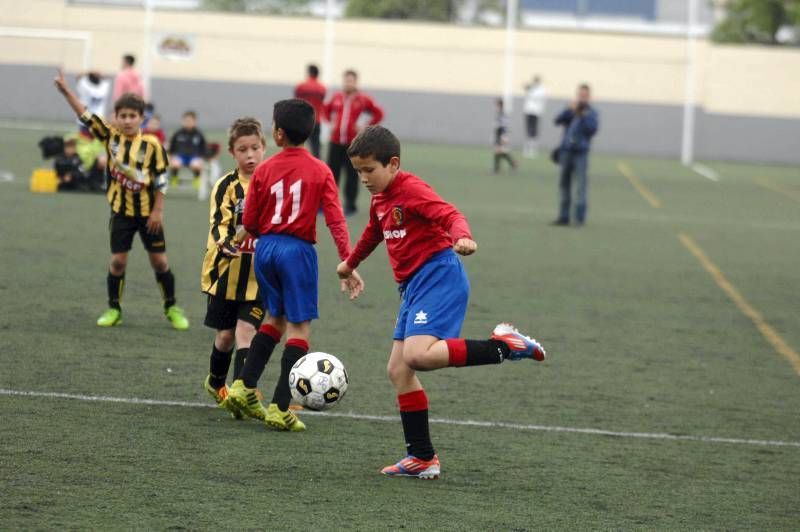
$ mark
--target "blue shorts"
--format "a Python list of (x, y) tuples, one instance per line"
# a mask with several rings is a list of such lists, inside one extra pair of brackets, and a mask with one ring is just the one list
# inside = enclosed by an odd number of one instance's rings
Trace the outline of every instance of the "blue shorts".
[(176, 154), (177, 158), (181, 161), (181, 167), (189, 167), (195, 160), (202, 162), (202, 157), (195, 155), (188, 155)]
[(470, 287), (463, 265), (452, 249), (446, 249), (435, 254), (415, 272), (413, 276), (401, 284), (400, 289), (402, 299), (393, 338), (397, 340), (403, 340), (409, 336), (430, 335), (442, 339), (459, 337), (465, 317), (469, 295)]
[(285, 316), (290, 323), (298, 323), (318, 318), (318, 264), (316, 251), (311, 243), (293, 236), (278, 234), (267, 234), (257, 238), (254, 261), (255, 273), (260, 293), (271, 316), (276, 317)]

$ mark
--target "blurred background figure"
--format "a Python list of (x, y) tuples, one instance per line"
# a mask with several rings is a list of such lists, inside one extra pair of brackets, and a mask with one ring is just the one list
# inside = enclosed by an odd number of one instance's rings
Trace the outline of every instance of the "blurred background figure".
[(112, 96), (115, 102), (122, 94), (129, 93), (133, 93), (141, 97), (146, 101), (145, 89), (140, 74), (135, 68), (135, 56), (127, 54), (122, 57), (122, 66), (120, 71), (115, 78)]
[(523, 147), (523, 156), (527, 158), (535, 158), (538, 154), (538, 139), (539, 133), (538, 126), (540, 117), (544, 112), (546, 104), (546, 92), (541, 80), (541, 76), (535, 75), (531, 83), (525, 86), (525, 96), (523, 109), (525, 120), (525, 126), (526, 138)]
[(111, 81), (96, 71), (89, 71), (78, 76), (76, 87), (76, 93), (80, 101), (87, 107), (88, 111), (101, 117), (106, 117), (105, 111), (107, 107), (111, 85)]
[(493, 173), (496, 174), (500, 171), (501, 160), (506, 160), (513, 171), (517, 168), (517, 163), (510, 153), (510, 143), (508, 131), (509, 118), (504, 109), (504, 103), (502, 98), (496, 98), (496, 112), (494, 134), (494, 146)]
[(326, 93), (326, 89), (324, 85), (318, 81), (319, 71), (318, 67), (314, 64), (309, 64), (307, 68), (307, 79), (296, 85), (294, 92), (294, 96), (304, 100), (311, 104), (315, 112), (316, 123), (311, 135), (308, 140), (309, 149), (314, 156), (320, 158), (320, 126), (321, 122), (324, 118), (324, 101)]
[(576, 178), (575, 221), (578, 227), (585, 224), (588, 205), (588, 159), (591, 141), (598, 129), (598, 113), (590, 104), (591, 95), (590, 88), (587, 84), (582, 84), (578, 87), (576, 99), (556, 117), (554, 124), (564, 126), (564, 133), (559, 147), (557, 159), (560, 166), (560, 205), (558, 218), (554, 221), (552, 225), (568, 225), (570, 221), (571, 192), (573, 176)]
[(200, 176), (204, 166), (204, 158), (206, 154), (206, 138), (197, 126), (197, 116), (194, 111), (188, 110), (182, 115), (182, 127), (176, 131), (170, 139), (168, 151), (170, 158), (170, 177), (173, 184), (177, 184), (178, 176), (180, 169), (185, 167), (190, 169), (194, 175), (193, 185), (196, 189), (200, 189)]

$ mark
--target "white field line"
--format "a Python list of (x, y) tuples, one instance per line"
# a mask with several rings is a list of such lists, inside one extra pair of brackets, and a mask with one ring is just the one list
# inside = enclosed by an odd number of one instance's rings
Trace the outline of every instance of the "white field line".
[(704, 177), (712, 181), (717, 182), (719, 181), (719, 176), (716, 171), (709, 167), (699, 163), (696, 163), (691, 166), (692, 170)]
[[(533, 431), (607, 436), (625, 438), (697, 442), (723, 444), (787, 447), (800, 448), (800, 441), (761, 440), (755, 439), (717, 437), (660, 433), (615, 431), (595, 428), (582, 428), (527, 424), (434, 418), (429, 421), (434, 424), (507, 429), (521, 431)], [(64, 393), (15, 390), (0, 388), (0, 396), (15, 396), (75, 400), (91, 402), (116, 403), (135, 405), (185, 407), (194, 408), (217, 408), (214, 404), (194, 402), (84, 395)], [(367, 415), (350, 412), (317, 412), (305, 410), (302, 415), (317, 416), (381, 422), (398, 422), (398, 416)]]

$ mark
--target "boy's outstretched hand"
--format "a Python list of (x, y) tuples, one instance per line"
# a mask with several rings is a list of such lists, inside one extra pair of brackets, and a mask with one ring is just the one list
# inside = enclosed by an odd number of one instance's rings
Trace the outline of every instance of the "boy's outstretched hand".
[(454, 244), (453, 248), (455, 252), (461, 255), (467, 256), (472, 254), (476, 251), (478, 247), (476, 242), (471, 239), (467, 238), (461, 238)]
[(62, 69), (59, 68), (57, 71), (57, 75), (54, 79), (54, 84), (58, 91), (62, 94), (66, 95), (69, 89), (66, 81), (64, 77)]
[(349, 267), (345, 260), (337, 266), (337, 274), (341, 280), (341, 292), (349, 292), (350, 301), (356, 299), (364, 289), (364, 282), (356, 270)]

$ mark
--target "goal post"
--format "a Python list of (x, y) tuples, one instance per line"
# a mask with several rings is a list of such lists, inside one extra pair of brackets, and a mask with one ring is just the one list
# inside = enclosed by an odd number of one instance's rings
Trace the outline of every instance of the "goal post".
[(55, 30), (47, 28), (19, 27), (14, 27), (0, 26), (0, 38), (13, 38), (47, 40), (77, 41), (82, 43), (82, 68), (85, 72), (91, 68), (92, 44), (92, 36), (91, 32), (83, 31), (61, 30)]

